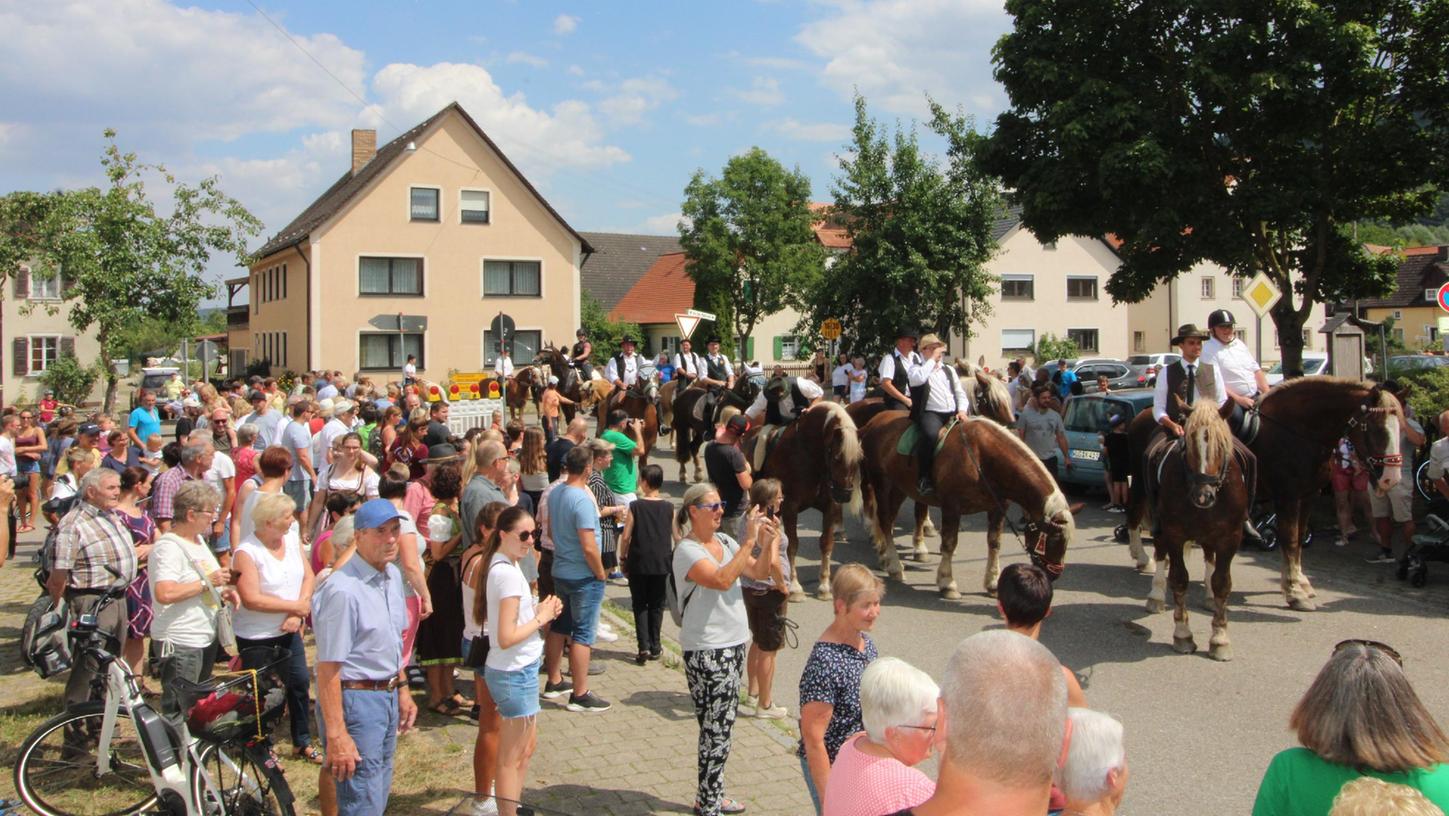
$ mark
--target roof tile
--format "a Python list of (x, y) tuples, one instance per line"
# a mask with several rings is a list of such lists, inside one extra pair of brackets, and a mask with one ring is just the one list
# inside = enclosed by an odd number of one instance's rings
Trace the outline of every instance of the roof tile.
[(580, 271), (583, 289), (597, 299), (606, 310), (614, 308), (625, 295), (662, 255), (682, 252), (678, 237), (668, 236), (588, 232), (582, 234), (594, 250), (581, 262)]
[(673, 323), (676, 315), (693, 307), (695, 284), (686, 272), (686, 256), (682, 251), (660, 256), (619, 301), (610, 312), (610, 318), (642, 324)]

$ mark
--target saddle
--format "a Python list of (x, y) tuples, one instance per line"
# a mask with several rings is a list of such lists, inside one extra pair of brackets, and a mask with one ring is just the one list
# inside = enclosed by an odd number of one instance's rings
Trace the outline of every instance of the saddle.
[(748, 459), (754, 472), (762, 470), (766, 461), (788, 426), (764, 425), (759, 430), (752, 441)]
[[(913, 421), (901, 435), (897, 442), (896, 450), (899, 455), (915, 458), (919, 452), (919, 448), (925, 441), (922, 437), (918, 426)], [(950, 430), (959, 423), (959, 419), (954, 419), (944, 426), (936, 441), (935, 453), (939, 453)]]

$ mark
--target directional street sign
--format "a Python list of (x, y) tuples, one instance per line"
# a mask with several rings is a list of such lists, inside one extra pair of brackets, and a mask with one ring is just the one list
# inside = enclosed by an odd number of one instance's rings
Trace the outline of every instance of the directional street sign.
[(1449, 283), (1446, 283), (1437, 289), (1436, 300), (1440, 308), (1449, 312)]
[(1261, 320), (1278, 301), (1282, 293), (1269, 277), (1264, 273), (1259, 273), (1242, 290), (1241, 297)]
[(675, 314), (676, 321), (681, 333), (681, 337), (685, 339), (689, 338), (701, 320), (699, 316), (687, 314)]
[(688, 309), (685, 314), (692, 317), (713, 322), (717, 320), (717, 318), (715, 314), (694, 309)]

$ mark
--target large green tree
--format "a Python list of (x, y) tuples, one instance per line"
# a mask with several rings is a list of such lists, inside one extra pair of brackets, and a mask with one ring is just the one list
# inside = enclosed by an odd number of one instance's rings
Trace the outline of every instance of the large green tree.
[(1303, 326), (1313, 305), (1384, 293), (1392, 284), (1397, 260), (1365, 254), (1349, 227), (1360, 219), (1407, 220), (1429, 211), (1449, 165), (1449, 0), (1159, 0), (1007, 0), (1015, 26), (995, 47), (996, 76), (1011, 97), (985, 152), (985, 168), (1001, 177), (1023, 209), (1023, 222), (1044, 242), (1068, 234), (1121, 236), (1122, 266), (1106, 287), (1116, 301), (1137, 302), (1158, 285), (1205, 259), (1239, 275), (1268, 274), (1286, 294), (1273, 310), (1287, 370), (1300, 366)]
[[(32, 274), (42, 278), (61, 274), (65, 282), (62, 298), (69, 311), (69, 321), (78, 332), (94, 331), (99, 341), (102, 362), (122, 354), (130, 328), (149, 320), (166, 321), (189, 332), (198, 322), (198, 303), (215, 292), (202, 274), (214, 253), (231, 254), (245, 264), (247, 240), (261, 232), (261, 223), (238, 202), (221, 191), (214, 176), (194, 185), (178, 182), (163, 166), (147, 164), (117, 147), (114, 130), (108, 130), (101, 160), (108, 186), (47, 193), (14, 193), (0, 200), (0, 262), (8, 276), (22, 259), (36, 261)], [(106, 386), (103, 411), (113, 410), (119, 377), (108, 361), (103, 367)], [(147, 192), (148, 181), (161, 188), (171, 210), (162, 213)]]
[(790, 307), (799, 307), (801, 294), (814, 284), (823, 267), (824, 252), (813, 234), (809, 179), (798, 169), (790, 171), (759, 147), (730, 158), (718, 180), (697, 170), (686, 188), (680, 227), (681, 243), (688, 259), (687, 272), (696, 284), (695, 305), (716, 315), (718, 324), (731, 329), (730, 345), (744, 350), (759, 320)]
[(927, 127), (946, 143), (943, 160), (923, 153), (914, 130), (897, 128), (892, 135), (870, 118), (864, 98), (856, 96), (853, 140), (840, 160), (841, 175), (835, 181), (832, 219), (845, 227), (853, 248), (836, 259), (812, 290), (802, 324), (816, 325), (830, 317), (843, 322), (845, 348), (866, 351), (889, 349), (900, 327), (921, 328), (945, 336), (969, 336), (975, 323), (990, 311), (986, 300), (994, 290), (994, 279), (984, 268), (996, 251), (992, 227), (1004, 210), (994, 180), (983, 174), (975, 157), (982, 141), (967, 119), (931, 102), (932, 117)]

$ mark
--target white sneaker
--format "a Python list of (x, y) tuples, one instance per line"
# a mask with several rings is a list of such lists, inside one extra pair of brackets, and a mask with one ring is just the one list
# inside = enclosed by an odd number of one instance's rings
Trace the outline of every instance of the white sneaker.
[(755, 712), (754, 716), (761, 719), (785, 719), (788, 715), (788, 710), (783, 706), (777, 706), (766, 708), (757, 708)]
[(758, 703), (756, 697), (747, 695), (745, 699), (740, 704), (738, 710), (738, 716), (755, 716), (758, 709)]
[(600, 623), (596, 629), (596, 640), (601, 642), (610, 643), (618, 641), (619, 637), (615, 632), (604, 624)]

